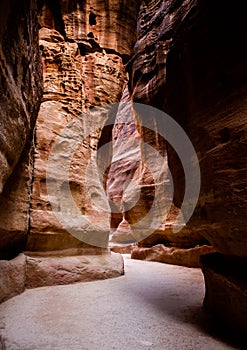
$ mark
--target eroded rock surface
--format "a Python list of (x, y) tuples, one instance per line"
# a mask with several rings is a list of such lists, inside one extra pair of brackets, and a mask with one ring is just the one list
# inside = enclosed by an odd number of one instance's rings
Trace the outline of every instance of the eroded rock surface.
[[(197, 1), (149, 1), (142, 4), (138, 22), (138, 37), (133, 58), (129, 65), (130, 79), (129, 85), (131, 98), (137, 102), (147, 103), (159, 108), (170, 114), (184, 129), (190, 138), (198, 155), (201, 171), (201, 191), (197, 207), (192, 218), (180, 235), (187, 231), (193, 235), (199, 235), (213, 245), (215, 249), (223, 254), (229, 255), (229, 267), (234, 261), (233, 256), (238, 256), (244, 265), (247, 253), (246, 218), (247, 203), (246, 190), (246, 128), (247, 122), (246, 93), (247, 79), (246, 72), (247, 52), (245, 42), (245, 28), (244, 5), (240, 0), (232, 6), (231, 2)], [(228, 304), (230, 299), (234, 306), (233, 295), (241, 300), (240, 305), (247, 305), (246, 293), (241, 289), (241, 283), (236, 279), (232, 285), (228, 280), (227, 269), (223, 271), (220, 277), (214, 273), (214, 262), (212, 262), (212, 270), (205, 270), (208, 290), (206, 299), (210, 309), (224, 321), (232, 316), (241, 329), (246, 329), (246, 323), (242, 316), (241, 307), (231, 308)], [(184, 192), (184, 174), (180, 161), (171, 147), (167, 145), (168, 162), (173, 176), (174, 188), (174, 205), (180, 209), (183, 200)], [(226, 297), (221, 297), (227, 283)]]
[[(154, 129), (142, 129), (135, 107), (130, 99), (128, 87), (126, 88), (120, 102), (114, 126), (112, 132), (113, 155), (106, 185), (108, 197), (111, 201), (112, 216), (111, 227), (113, 231), (113, 238), (120, 243), (123, 222), (129, 230), (129, 234), (133, 236), (139, 242), (150, 236), (150, 234), (158, 230), (162, 231), (163, 221), (165, 221), (164, 213), (167, 202), (173, 203), (170, 196), (170, 183), (168, 173), (168, 167), (164, 142), (155, 134), (157, 128), (152, 124), (153, 120), (150, 113), (150, 122)], [(148, 146), (146, 140), (148, 134), (152, 144)], [(158, 158), (153, 151), (160, 152)]]
[(36, 1), (30, 0), (24, 4), (17, 1), (2, 2), (0, 10), (1, 14), (0, 45), (1, 79), (0, 83), (1, 103), (0, 111), (1, 115), (1, 149), (0, 157), (1, 161), (0, 180), (0, 192), (2, 192), (4, 184), (17, 163), (29, 137), (30, 132), (34, 126), (39, 106), (39, 101), (42, 91), (42, 85), (41, 68), (38, 45), (37, 34), (37, 17)]
[(0, 5), (0, 165), (0, 258), (13, 257), (24, 248), (28, 230), (29, 206), (31, 179), (31, 167), (30, 169), (32, 135), (42, 95), (42, 69), (38, 44), (37, 4), (35, 0), (30, 0), (25, 2), (13, 1), (2, 1)]
[(131, 55), (136, 36), (136, 20), (141, 0), (128, 2), (124, 0), (117, 1), (113, 0), (105, 2), (99, 0), (87, 1), (59, 1), (45, 0), (40, 13), (40, 22), (43, 27), (53, 28), (59, 31), (62, 35), (70, 40), (78, 43), (83, 53), (90, 51), (98, 51), (103, 49), (110, 53), (116, 52), (124, 57)]
[[(93, 106), (100, 106), (114, 103), (120, 100), (127, 76), (124, 70), (124, 61), (131, 54), (135, 40), (135, 26), (138, 7), (138, 1), (133, 3), (129, 6), (125, 6), (123, 1), (111, 1), (107, 5), (99, 1), (79, 3), (57, 2), (56, 6), (50, 1), (46, 1), (40, 11), (39, 21), (42, 27), (40, 31), (40, 47), (42, 54), (44, 73), (44, 96), (36, 127), (36, 136), (32, 203), (31, 222), (31, 227), (27, 250), (56, 250), (68, 248), (86, 246), (80, 238), (80, 234), (84, 234), (88, 237), (96, 232), (103, 241), (98, 245), (107, 246), (110, 227), (110, 217), (108, 203), (100, 180), (97, 176), (96, 151), (100, 144), (102, 130), (109, 117), (108, 113), (91, 113)], [(59, 139), (58, 152), (61, 161), (52, 165), (48, 181), (56, 187), (52, 201), (49, 200), (46, 183), (48, 158), (58, 134), (62, 132), (68, 125), (74, 123), (80, 123), (75, 133), (82, 129), (81, 145), (74, 149), (74, 140), (78, 135), (68, 135)], [(54, 213), (65, 212), (72, 217), (75, 213), (66, 197), (66, 181), (69, 182), (70, 190), (73, 198), (80, 213), (89, 217), (90, 224), (84, 224), (74, 220), (73, 229), (78, 233), (75, 238), (69, 234), (64, 224), (59, 221)], [(68, 179), (65, 174), (57, 169), (66, 157), (72, 159)], [(88, 171), (88, 162), (92, 160), (92, 167)], [(94, 207), (95, 202), (101, 209), (96, 211)], [(88, 189), (86, 182), (89, 177), (91, 182)], [(60, 197), (56, 198), (56, 191), (60, 193)]]
[(23, 292), (25, 288), (26, 278), (26, 258), (24, 254), (20, 254), (19, 256), (14, 259), (10, 261), (4, 260), (0, 260), (0, 303), (10, 298)]
[[(171, 48), (175, 33), (192, 9), (192, 1), (185, 1), (178, 5), (176, 2), (151, 1), (142, 3), (138, 18), (137, 41), (135, 45), (134, 54), (128, 65), (128, 70), (130, 75), (129, 86), (124, 93), (113, 130), (113, 159), (108, 176), (107, 187), (107, 192), (114, 205), (112, 209), (119, 209), (112, 213), (112, 229), (118, 229), (113, 234), (114, 240), (121, 240), (121, 234), (117, 235), (122, 231), (117, 228), (123, 217), (130, 225), (132, 233), (141, 247), (151, 247), (159, 243), (180, 248), (191, 248), (197, 245), (207, 244), (207, 240), (197, 231), (190, 228), (186, 228), (178, 233), (173, 232), (174, 223), (178, 220), (180, 202), (176, 200), (179, 189), (175, 186), (175, 204), (172, 203), (172, 187), (168, 171), (167, 146), (165, 141), (159, 134), (159, 125), (154, 111), (146, 111), (142, 114), (138, 108), (132, 102), (147, 104), (164, 109), (165, 96), (163, 93), (166, 82), (166, 66), (167, 56)], [(181, 176), (181, 183), (183, 188), (184, 180)]]
[(124, 274), (124, 268), (123, 259), (120, 254), (110, 253), (112, 254), (78, 256), (58, 257), (27, 257), (27, 261), (26, 288), (34, 288), (46, 286), (72, 284), (70, 283), (82, 282), (86, 282), (111, 278), (118, 277)]
[(11, 260), (0, 260), (0, 303), (12, 297), (22, 293), (27, 288), (34, 288), (46, 286), (62, 285), (80, 282), (84, 282), (100, 280), (111, 278), (118, 277), (124, 274), (124, 267), (122, 255), (114, 253), (110, 254), (106, 251), (102, 253), (98, 250), (79, 250), (75, 249), (57, 252), (53, 254), (42, 254), (42, 255), (31, 253), (21, 254), (17, 257)]
[[(169, 56), (167, 67), (167, 107), (170, 114), (182, 125), (192, 141), (199, 157), (201, 172), (201, 192), (196, 212), (189, 224), (189, 228), (199, 231), (216, 249), (224, 254), (243, 256), (247, 255), (246, 218), (247, 204), (246, 181), (246, 163), (247, 145), (246, 141), (247, 121), (246, 89), (247, 85), (246, 63), (247, 53), (246, 46), (243, 46), (245, 22), (242, 5), (240, 0), (233, 9), (229, 1), (223, 8), (211, 0), (206, 4), (199, 0), (195, 13), (191, 13), (188, 19), (181, 28), (181, 35), (177, 36)], [(179, 172), (175, 171), (178, 167), (174, 165), (174, 182), (179, 186)], [(171, 154), (171, 167), (174, 158)], [(203, 32), (199, 39), (197, 33)], [(229, 28), (229, 20), (232, 24)]]
[[(197, 209), (187, 228), (194, 234), (201, 234), (222, 253), (246, 256), (246, 157), (246, 145), (246, 46), (243, 46), (245, 21), (242, 15), (240, 2), (233, 10), (229, 2), (224, 8), (212, 1), (205, 4), (201, 1), (150, 1), (142, 4), (138, 22), (138, 37), (133, 58), (129, 65), (130, 77), (130, 90), (132, 99), (137, 102), (147, 103), (164, 110), (180, 123), (192, 141), (200, 161), (202, 188)], [(184, 193), (184, 178), (182, 169), (173, 151), (168, 146), (168, 160), (173, 176), (175, 190), (174, 203), (177, 207), (181, 206)], [(229, 41), (232, 47), (229, 53)]]
[(140, 260), (153, 261), (178, 265), (190, 267), (201, 267), (201, 256), (211, 253), (215, 251), (213, 247), (204, 245), (202, 246), (198, 246), (191, 248), (184, 249), (175, 247), (171, 247), (169, 248), (162, 244), (158, 244), (149, 248), (134, 247), (131, 251), (131, 258)]

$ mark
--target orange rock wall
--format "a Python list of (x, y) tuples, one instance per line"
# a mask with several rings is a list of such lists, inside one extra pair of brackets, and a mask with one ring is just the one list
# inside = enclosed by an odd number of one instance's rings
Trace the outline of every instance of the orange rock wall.
[[(101, 106), (114, 103), (120, 100), (127, 77), (124, 67), (124, 63), (131, 54), (136, 37), (136, 20), (138, 9), (138, 1), (130, 4), (124, 1), (111, 1), (107, 4), (100, 1), (86, 2), (54, 2), (46, 1), (40, 11), (40, 47), (42, 54), (44, 77), (44, 96), (37, 122), (34, 165), (32, 202), (30, 234), (27, 249), (32, 250), (56, 250), (86, 245), (67, 233), (66, 229), (57, 219), (53, 212), (47, 192), (46, 183), (47, 160), (57, 135), (70, 123), (82, 116), (82, 128), (89, 131), (78, 150), (71, 150), (70, 140), (61, 143), (61, 154), (68, 157), (68, 152), (73, 153), (69, 179), (71, 192), (78, 208), (82, 214), (90, 216), (92, 226), (84, 228), (79, 224), (75, 224), (76, 230), (102, 232), (102, 237), (108, 237), (110, 228), (110, 214), (108, 208), (108, 203), (104, 203), (102, 190), (102, 186), (95, 175), (96, 171), (90, 175), (94, 180), (94, 193), (89, 193), (85, 186), (87, 165), (90, 158), (95, 156), (103, 128), (108, 117), (96, 117), (88, 114), (93, 106)], [(54, 173), (48, 181), (54, 181), (61, 191), (66, 180), (62, 175), (59, 183), (55, 182), (59, 176), (54, 164)], [(94, 211), (91, 196), (97, 197), (106, 211), (100, 213)], [(65, 204), (58, 200), (55, 204), (59, 212)], [(90, 132), (90, 122), (96, 129), (95, 133)]]

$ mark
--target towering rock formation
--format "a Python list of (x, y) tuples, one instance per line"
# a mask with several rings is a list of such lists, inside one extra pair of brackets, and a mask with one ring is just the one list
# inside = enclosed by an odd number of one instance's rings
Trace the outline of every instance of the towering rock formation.
[[(97, 235), (99, 241), (95, 244), (107, 248), (110, 226), (110, 212), (104, 191), (97, 174), (96, 154), (103, 127), (110, 117), (105, 113), (91, 113), (93, 106), (101, 106), (114, 103), (119, 101), (127, 78), (124, 68), (124, 63), (130, 56), (135, 40), (136, 17), (138, 10), (138, 1), (125, 6), (125, 1), (112, 1), (105, 3), (98, 1), (73, 2), (67, 1), (45, 1), (40, 11), (40, 42), (44, 71), (44, 95), (36, 127), (36, 134), (30, 234), (27, 249), (33, 251), (46, 251), (70, 248), (86, 248), (91, 241), (94, 246), (95, 242), (90, 236)], [(61, 139), (58, 144), (61, 160), (71, 157), (69, 178), (58, 173), (59, 164), (55, 162), (47, 176), (47, 169), (49, 156), (58, 135), (74, 122), (79, 124), (85, 130), (89, 131), (79, 141), (80, 135), (73, 135), (72, 139)], [(90, 222), (85, 223), (75, 220), (71, 228), (76, 233), (73, 237), (63, 223), (57, 219), (60, 212), (72, 218), (74, 214), (67, 197), (66, 186), (69, 181), (70, 190), (80, 214), (87, 216)], [(53, 197), (59, 192), (58, 198), (52, 199), (47, 195), (46, 176), (56, 192)], [(90, 158), (94, 163), (90, 176), (87, 172)], [(76, 136), (81, 145), (77, 149), (73, 149)], [(87, 186), (88, 177), (95, 178), (92, 185)], [(94, 208), (95, 201), (100, 205), (100, 211)]]
[(40, 104), (42, 93), (42, 77), (41, 62), (39, 53), (38, 38), (37, 6), (35, 0), (22, 2), (13, 0), (0, 2), (0, 97), (1, 101), (0, 106), (0, 198), (0, 258), (10, 258), (23, 249), (27, 238), (29, 218), (30, 178), (30, 158), (32, 134)]
[[(177, 263), (192, 266), (200, 266), (200, 255), (205, 254), (214, 250), (199, 230), (187, 226), (180, 232), (173, 232), (174, 225), (177, 220), (183, 221), (183, 216), (179, 217), (180, 209), (184, 193), (184, 177), (180, 167), (178, 176), (174, 166), (170, 166), (174, 178), (178, 179), (174, 187), (174, 201), (172, 205), (172, 185), (168, 170), (167, 148), (171, 154), (172, 149), (160, 135), (162, 123), (159, 119), (164, 117), (161, 112), (156, 114), (155, 110), (149, 109), (141, 115), (139, 111), (130, 111), (137, 108), (129, 106), (129, 113), (123, 108), (118, 111), (116, 125), (113, 130), (113, 153), (118, 161), (112, 163), (108, 181), (108, 194), (115, 204), (120, 203), (122, 207), (123, 215), (112, 214), (113, 221), (112, 226), (117, 229), (112, 238), (119, 243), (121, 236), (125, 239), (121, 229), (118, 225), (124, 217), (131, 226), (133, 235), (139, 243), (140, 249), (136, 248), (132, 256), (137, 258)], [(149, 1), (142, 4), (137, 23), (137, 41), (135, 45), (134, 54), (127, 66), (130, 78), (129, 83), (130, 96), (129, 103), (140, 103), (157, 107), (166, 112), (167, 108), (165, 104), (166, 70), (167, 58), (173, 43), (176, 31), (182, 24), (193, 9), (194, 1), (186, 1), (180, 3), (159, 1)], [(131, 151), (131, 159), (125, 151), (126, 145)], [(158, 244), (165, 244), (164, 249), (152, 247)], [(181, 165), (179, 161), (173, 156), (173, 164)], [(147, 152), (147, 144), (152, 148), (153, 152)], [(125, 184), (132, 178), (135, 183)], [(150, 210), (154, 204), (155, 210)], [(129, 101), (124, 97), (123, 102)], [(146, 127), (141, 127), (144, 122)], [(127, 119), (131, 116), (132, 120)], [(143, 224), (137, 224), (143, 221)]]
[[(246, 268), (247, 247), (246, 228), (246, 114), (246, 73), (247, 51), (245, 43), (245, 12), (242, 1), (238, 1), (232, 6), (232, 2), (192, 0), (184, 1), (151, 1), (143, 3), (138, 20), (138, 37), (133, 58), (129, 66), (131, 98), (136, 101), (150, 104), (167, 112), (185, 129), (195, 148), (200, 162), (201, 174), (201, 192), (196, 210), (185, 231), (205, 237), (221, 254), (231, 255), (224, 267), (225, 256), (209, 255), (203, 260), (207, 291), (205, 302), (206, 307), (225, 320), (229, 320), (241, 329), (247, 329), (246, 322), (242, 316), (242, 307), (247, 304), (247, 299), (244, 272)], [(183, 200), (184, 190), (184, 174), (176, 154), (168, 145), (168, 161), (173, 177), (175, 191), (174, 196), (174, 204), (179, 208)], [(227, 297), (224, 296), (227, 284)], [(238, 297), (238, 302), (234, 302)]]
[[(102, 184), (95, 174), (97, 174), (96, 150), (103, 141), (101, 135), (104, 125), (110, 117), (107, 108), (96, 112), (91, 110), (93, 106), (103, 106), (120, 100), (127, 76), (123, 66), (130, 57), (136, 37), (136, 19), (140, 1), (126, 5), (125, 1), (112, 1), (105, 3), (98, 1), (89, 2), (39, 1), (39, 16), (37, 17), (36, 1), (31, 1), (21, 5), (11, 1), (1, 5), (2, 22), (1, 31), (1, 87), (2, 91), (1, 158), (1, 190), (23, 151), (20, 161), (4, 189), (1, 200), (1, 257), (10, 257), (25, 249), (34, 252), (40, 251), (42, 255), (57, 255), (49, 251), (68, 249), (65, 255), (82, 253), (95, 254), (108, 253), (107, 247), (110, 225), (110, 218), (107, 201)], [(22, 257), (9, 263), (3, 261), (0, 288), (0, 301), (23, 290), (24, 286), (39, 286), (41, 279), (43, 284), (64, 283), (75, 281), (112, 277), (123, 273), (122, 258), (116, 256), (112, 258), (108, 255), (103, 258), (71, 259), (71, 272), (74, 268), (80, 271), (78, 275), (61, 276), (60, 272), (68, 261), (55, 258)], [(32, 133), (40, 104), (42, 80), (40, 53), (43, 62), (44, 94), (35, 130), (34, 147), (30, 152), (30, 147), (33, 137)], [(77, 234), (71, 235), (58, 216), (61, 212), (60, 217), (70, 219)], [(74, 214), (84, 215), (91, 219), (81, 224), (80, 220), (74, 222)], [(71, 200), (76, 204), (74, 213), (63, 189), (70, 192)], [(69, 174), (64, 174), (63, 159), (69, 159)], [(54, 155), (54, 144), (57, 158), (48, 164), (50, 154)], [(12, 281), (9, 277), (16, 268), (19, 272), (18, 276), (13, 274)], [(38, 18), (40, 33), (39, 52), (38, 45)], [(89, 243), (101, 246), (95, 250)], [(96, 241), (90, 238), (98, 235)], [(83, 277), (82, 270), (87, 272)], [(95, 204), (101, 207), (95, 209)]]
[[(151, 151), (152, 147), (147, 148), (147, 146), (143, 140), (143, 131), (138, 124), (138, 117), (134, 111), (132, 102), (130, 101), (128, 88), (126, 88), (119, 107), (113, 131), (113, 154), (112, 163), (108, 175), (107, 188), (108, 196), (113, 201), (112, 214), (112, 228), (119, 228), (116, 230), (120, 233), (120, 227), (129, 223), (133, 235), (137, 241), (143, 240), (154, 230), (159, 228), (163, 219), (163, 215), (157, 206), (152, 202), (165, 202), (168, 197), (169, 192), (165, 195), (165, 188), (170, 186), (168, 175), (167, 161), (165, 149), (159, 145), (163, 156), (158, 152), (159, 156), (155, 157)], [(153, 140), (153, 146), (158, 146), (159, 138)], [(116, 214), (121, 213), (122, 215), (115, 215), (115, 208), (117, 209)], [(125, 222), (121, 222), (123, 218)], [(153, 131), (149, 130), (150, 134)]]
[[(243, 330), (247, 329), (246, 320), (243, 316), (247, 303), (245, 270), (246, 266), (246, 113), (247, 51), (245, 43), (245, 13), (244, 2), (188, 0), (115, 1), (69, 1), (49, 0), (39, 1), (40, 50), (43, 63), (44, 93), (33, 140), (33, 132), (42, 94), (42, 75), (38, 41), (37, 5), (35, 0), (21, 1), (10, 0), (0, 3), (0, 99), (0, 258), (11, 258), (27, 247), (31, 251), (55, 256), (58, 250), (67, 250), (66, 254), (92, 252), (97, 254), (108, 253), (106, 247), (111, 224), (113, 236), (141, 241), (133, 253), (133, 257), (197, 265), (201, 253), (208, 252), (211, 248), (197, 247), (209, 242), (218, 253), (205, 255), (202, 260), (206, 286), (205, 308)], [(181, 162), (172, 147), (159, 134), (159, 122), (151, 112), (146, 125), (142, 116), (132, 102), (140, 102), (160, 109), (170, 114), (184, 129), (192, 141), (199, 159), (201, 171), (201, 191), (194, 215), (181, 232), (175, 233), (172, 228), (179, 215), (185, 192), (185, 176)], [(0, 300), (22, 291), (26, 285), (35, 286), (54, 283), (66, 283), (80, 280), (81, 275), (68, 276), (59, 272), (63, 269), (63, 261), (53, 257), (36, 259), (22, 255), (12, 261), (1, 262), (0, 289)], [(172, 174), (174, 189), (173, 204), (167, 216), (148, 238), (145, 234), (160, 217), (160, 210), (170, 198), (164, 190), (165, 186), (171, 187), (168, 164)], [(77, 271), (95, 263), (88, 258), (80, 257), (69, 261)], [(115, 276), (122, 272), (121, 262), (116, 258), (113, 269), (102, 274)], [(106, 106), (121, 100), (129, 103), (110, 113)], [(150, 211), (156, 197), (158, 210), (141, 225), (137, 225)], [(162, 162), (156, 162), (144, 145), (148, 145), (160, 155)], [(90, 247), (92, 233), (97, 233), (100, 243), (97, 249)], [(76, 220), (79, 213), (90, 218), (89, 223)], [(154, 178), (158, 179), (162, 189), (157, 196)], [(71, 218), (69, 225), (75, 234), (71, 235), (63, 220)], [(126, 89), (128, 77), (123, 66), (128, 62), (129, 81)], [(111, 214), (104, 190), (108, 193), (112, 210)], [(97, 263), (100, 270), (102, 260), (98, 257)], [(99, 168), (103, 176), (96, 177)], [(93, 106), (100, 106), (101, 110), (94, 110)], [(112, 140), (113, 149), (107, 144)]]

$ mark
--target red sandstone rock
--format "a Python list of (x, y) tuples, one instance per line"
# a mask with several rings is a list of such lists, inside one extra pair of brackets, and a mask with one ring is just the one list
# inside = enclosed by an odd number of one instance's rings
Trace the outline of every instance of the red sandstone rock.
[[(170, 195), (170, 184), (168, 176), (168, 168), (164, 140), (163, 141), (156, 135), (157, 127), (153, 124), (154, 120), (150, 117), (150, 129), (141, 130), (138, 117), (133, 110), (133, 106), (129, 96), (129, 90), (126, 88), (121, 100), (112, 133), (113, 140), (112, 163), (108, 175), (106, 186), (107, 193), (109, 198), (112, 202), (112, 218), (111, 225), (113, 229), (118, 228), (123, 216), (130, 225), (134, 237), (137, 241), (141, 241), (145, 238), (149, 239), (150, 234), (159, 232), (160, 236), (165, 229), (165, 224), (166, 218), (164, 212), (170, 208), (165, 204), (168, 202), (172, 203)], [(158, 152), (159, 157), (155, 157), (151, 151)], [(144, 153), (144, 148), (149, 151)]]
[[(222, 6), (215, 6), (215, 2), (211, 1), (205, 6), (202, 1), (198, 3), (197, 12), (197, 22), (191, 14), (173, 44), (167, 65), (168, 76), (166, 90), (167, 100), (166, 107), (168, 112), (182, 125), (189, 136), (197, 152), (200, 161), (201, 175), (201, 192), (196, 210), (189, 224), (189, 228), (201, 233), (216, 249), (224, 254), (246, 256), (247, 252), (246, 248), (247, 242), (246, 232), (247, 228), (246, 214), (247, 210), (246, 179), (246, 157), (247, 151), (246, 142), (247, 122), (246, 85), (247, 77), (246, 73), (247, 49), (241, 44), (244, 39), (245, 17), (241, 14), (242, 3), (233, 8), (229, 2), (222, 11)], [(173, 164), (174, 156), (171, 152), (170, 163), (173, 168), (175, 185), (182, 190), (179, 186), (181, 179), (177, 164)], [(203, 36), (196, 35), (202, 30)], [(178, 192), (176, 200), (180, 201)], [(232, 48), (228, 53), (229, 44)], [(231, 26), (227, 25), (231, 20)]]
[(79, 282), (87, 282), (97, 280), (118, 277), (124, 273), (123, 257), (119, 254), (109, 253), (108, 254), (98, 255), (71, 256), (67, 257), (27, 257), (27, 279), (26, 284), (27, 288), (33, 288), (45, 286), (69, 284)]
[[(138, 37), (133, 58), (129, 65), (130, 79), (130, 92), (133, 100), (153, 105), (167, 112), (180, 123), (191, 139), (199, 158), (202, 176), (202, 187), (197, 209), (188, 226), (189, 231), (196, 235), (202, 235), (222, 253), (242, 256), (246, 256), (246, 156), (246, 55), (246, 46), (243, 47), (245, 29), (245, 20), (240, 9), (244, 5), (240, 4), (233, 9), (229, 2), (224, 8), (212, 1), (205, 3), (201, 1), (173, 1), (167, 2), (152, 1), (143, 3), (138, 20)], [(174, 203), (177, 207), (181, 206), (184, 193), (183, 171), (174, 153), (168, 147), (168, 160), (173, 176), (175, 190)]]
[(24, 254), (20, 254), (19, 256), (12, 260), (8, 261), (4, 260), (0, 260), (0, 303), (14, 296), (23, 292), (25, 288), (26, 268), (26, 258)]
[(140, 260), (153, 261), (178, 265), (190, 267), (201, 267), (201, 263), (200, 260), (201, 256), (215, 251), (214, 247), (204, 245), (202, 246), (197, 246), (192, 248), (184, 249), (173, 247), (168, 248), (161, 244), (159, 244), (150, 248), (146, 248), (136, 247), (131, 251), (131, 258)]
[[(132, 100), (152, 105), (161, 109), (170, 114), (184, 129), (192, 141), (199, 159), (201, 171), (201, 191), (197, 207), (193, 216), (185, 228), (195, 236), (202, 236), (220, 252), (230, 256), (227, 268), (218, 275), (216, 262), (212, 260), (212, 266), (204, 268), (207, 290), (205, 303), (211, 311), (221, 319), (231, 324), (235, 323), (246, 332), (246, 322), (243, 318), (243, 311), (247, 303), (247, 297), (242, 282), (246, 282), (246, 277), (242, 276), (241, 280), (234, 278), (238, 270), (234, 270), (229, 278), (228, 270), (234, 262), (234, 256), (241, 257), (239, 264), (245, 267), (247, 239), (246, 232), (247, 228), (246, 214), (247, 208), (246, 183), (246, 136), (247, 116), (246, 94), (247, 52), (245, 42), (246, 23), (244, 5), (240, 0), (232, 6), (230, 2), (221, 3), (213, 1), (155, 1), (143, 2), (138, 22), (138, 37), (133, 58), (128, 66), (130, 77), (129, 87)], [(181, 207), (184, 194), (184, 173), (177, 156), (169, 145), (167, 149), (169, 166), (171, 170), (175, 189), (174, 201), (175, 207)]]
[(40, 20), (41, 26), (58, 30), (65, 36), (70, 39), (80, 43), (81, 47), (87, 49), (96, 50), (100, 47), (109, 51), (114, 51), (124, 56), (128, 56), (132, 53), (132, 49), (136, 38), (136, 20), (141, 0), (134, 1), (127, 4), (122, 0), (118, 1), (112, 0), (105, 2), (98, 0), (79, 2), (81, 1), (58, 1), (55, 7), (52, 0), (45, 1), (40, 16)]
[(0, 8), (0, 194), (0, 229), (0, 258), (10, 258), (14, 256), (24, 248), (28, 230), (29, 210), (29, 202), (31, 183), (31, 173), (30, 162), (33, 131), (42, 95), (42, 70), (38, 44), (37, 4), (36, 0), (22, 1), (1, 1)]
[(135, 238), (134, 238), (132, 233), (131, 228), (127, 221), (123, 219), (123, 220), (119, 225), (116, 231), (111, 235), (110, 240), (111, 243), (120, 243), (124, 244), (128, 243), (135, 242)]
[[(126, 79), (123, 63), (124, 57), (130, 55), (135, 38), (135, 24), (138, 6), (138, 2), (133, 3), (130, 7), (125, 7), (121, 17), (117, 16), (122, 6), (121, 2), (112, 1), (108, 7), (97, 0), (90, 4), (90, 8), (88, 3), (79, 6), (64, 2), (60, 2), (60, 18), (52, 5), (48, 0), (40, 12), (39, 20), (42, 27), (40, 31), (40, 46), (42, 53), (44, 72), (44, 96), (37, 123), (34, 168), (34, 174), (30, 233), (27, 250), (54, 250), (86, 246), (83, 242), (71, 236), (63, 225), (54, 214), (54, 206), (59, 210), (71, 211), (68, 201), (54, 197), (54, 202), (50, 204), (46, 186), (46, 175), (48, 157), (54, 141), (59, 133), (72, 121), (83, 115), (82, 122), (82, 129), (90, 131), (78, 150), (73, 149), (73, 140), (61, 141), (60, 152), (61, 157), (68, 157), (73, 150), (69, 179), (72, 195), (78, 209), (82, 214), (90, 217), (90, 226), (75, 222), (73, 229), (88, 236), (96, 232), (103, 237), (102, 246), (107, 244), (110, 227), (110, 221), (108, 204), (104, 195), (102, 185), (97, 177), (96, 151), (101, 137), (101, 133), (108, 116), (97, 116), (89, 113), (89, 109), (93, 106), (100, 106), (116, 102), (120, 99)], [(66, 178), (59, 172), (54, 163), (54, 171), (49, 181), (56, 183), (57, 188), (62, 191)], [(85, 178), (89, 176), (86, 172), (90, 157), (94, 162), (90, 177), (93, 182), (93, 193), (89, 193), (86, 187)], [(99, 212), (94, 209), (91, 195), (97, 198), (97, 202), (105, 211)], [(98, 131), (91, 133), (90, 129), (92, 125)], [(112, 19), (108, 25), (104, 20), (108, 18)]]
[(112, 245), (110, 242), (109, 247), (110, 245), (110, 250), (113, 252), (123, 254), (131, 254), (132, 250), (136, 247), (136, 244), (116, 244), (112, 243)]
[(124, 273), (123, 259), (121, 255), (98, 249), (83, 249), (85, 250), (75, 249), (45, 253), (31, 253), (21, 254), (16, 258), (8, 261), (4, 260), (0, 260), (0, 303), (14, 296), (23, 293), (25, 288), (32, 288), (62, 284), (68, 284), (78, 282), (84, 282), (117, 277)]
[[(41, 67), (38, 46), (37, 36), (36, 1), (31, 0), (24, 3), (11, 3), (7, 6), (4, 2), (1, 4), (0, 11), (1, 15), (0, 48), (1, 75), (0, 88), (1, 103), (0, 108), (1, 121), (0, 128), (1, 135), (0, 156), (1, 165), (0, 174), (0, 192), (2, 192), (4, 184), (17, 163), (33, 128), (38, 111), (42, 89)], [(21, 20), (22, 16), (25, 20)]]

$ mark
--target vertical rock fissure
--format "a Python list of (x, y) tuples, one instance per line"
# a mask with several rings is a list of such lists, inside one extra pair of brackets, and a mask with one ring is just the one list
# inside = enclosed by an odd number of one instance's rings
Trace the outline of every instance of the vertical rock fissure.
[(27, 223), (27, 241), (30, 234), (31, 228), (31, 219), (32, 201), (32, 197), (34, 178), (34, 159), (36, 144), (36, 128), (34, 128), (32, 142), (31, 141), (31, 146), (29, 154), (30, 163), (29, 168), (30, 177), (29, 177), (27, 186), (28, 188), (28, 202), (29, 208), (28, 206)]
[(5, 342), (2, 336), (0, 336), (0, 350), (6, 350), (5, 343)]

